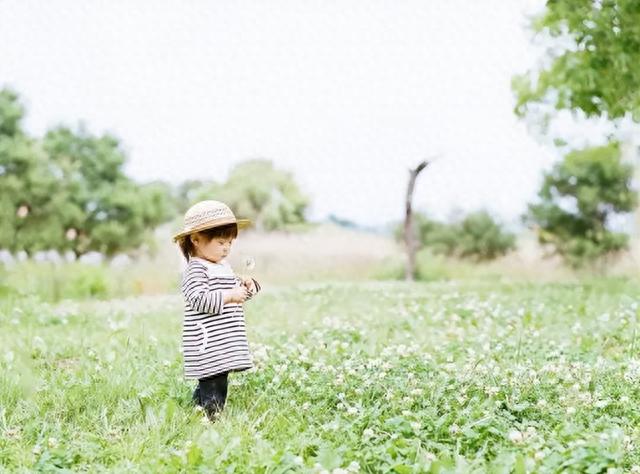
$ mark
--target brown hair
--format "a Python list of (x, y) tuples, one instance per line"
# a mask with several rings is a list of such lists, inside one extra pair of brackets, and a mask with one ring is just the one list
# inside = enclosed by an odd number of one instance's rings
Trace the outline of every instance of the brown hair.
[[(215, 238), (233, 239), (237, 238), (238, 232), (238, 225), (234, 223), (203, 230), (196, 233), (200, 235), (208, 242)], [(190, 235), (188, 235), (179, 239), (179, 245), (183, 255), (188, 262), (195, 253), (195, 248), (191, 240)]]

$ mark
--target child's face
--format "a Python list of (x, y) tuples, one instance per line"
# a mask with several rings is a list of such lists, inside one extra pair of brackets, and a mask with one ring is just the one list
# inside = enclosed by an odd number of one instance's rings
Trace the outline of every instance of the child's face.
[(210, 261), (216, 263), (225, 258), (229, 254), (234, 238), (227, 238), (217, 237), (207, 241), (201, 234), (196, 234), (192, 237), (192, 241), (196, 250), (196, 256)]

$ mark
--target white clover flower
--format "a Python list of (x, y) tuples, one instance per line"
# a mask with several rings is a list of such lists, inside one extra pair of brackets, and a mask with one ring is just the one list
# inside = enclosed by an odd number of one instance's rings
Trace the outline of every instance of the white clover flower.
[(524, 438), (522, 433), (518, 430), (511, 430), (508, 434), (508, 439), (512, 442), (517, 444), (522, 442)]
[(488, 387), (484, 390), (487, 395), (492, 396), (496, 395), (501, 390), (497, 387), (493, 386), (492, 387)]
[(452, 424), (449, 428), (449, 433), (452, 434), (456, 434), (460, 432), (460, 429), (458, 425), (456, 424)]
[(311, 472), (313, 472), (317, 474), (330, 474), (328, 470), (324, 469), (321, 464), (317, 463), (315, 463), (313, 468), (315, 469)]
[(366, 428), (363, 432), (363, 438), (368, 439), (374, 436), (374, 432), (372, 429), (368, 428)]
[(360, 466), (358, 462), (356, 461), (352, 461), (347, 467), (347, 471), (352, 473), (356, 473), (360, 471)]
[(598, 408), (602, 408), (606, 407), (609, 403), (609, 401), (605, 399), (601, 399), (603, 400), (597, 400), (594, 404), (595, 407)]
[(20, 439), (21, 437), (21, 429), (19, 428), (15, 428), (11, 429), (8, 429), (4, 431), (4, 435), (8, 438), (13, 438)]

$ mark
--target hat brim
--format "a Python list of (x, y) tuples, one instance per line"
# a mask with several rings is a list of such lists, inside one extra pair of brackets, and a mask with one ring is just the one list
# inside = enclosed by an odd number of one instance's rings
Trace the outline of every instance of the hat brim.
[(210, 222), (189, 230), (180, 232), (173, 237), (173, 241), (175, 242), (182, 238), (194, 233), (213, 228), (236, 223), (239, 229), (243, 229), (248, 227), (251, 225), (251, 221), (247, 219), (226, 219), (220, 221)]

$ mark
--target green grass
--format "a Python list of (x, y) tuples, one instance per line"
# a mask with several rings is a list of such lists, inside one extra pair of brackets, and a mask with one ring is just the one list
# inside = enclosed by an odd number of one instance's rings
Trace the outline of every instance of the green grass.
[(479, 280), (409, 284), (380, 282), (315, 284), (268, 289), (246, 305), (249, 335), (256, 360), (256, 370), (231, 376), (228, 407), (213, 425), (189, 404), (194, 383), (183, 381), (180, 351), (181, 305), (180, 296), (134, 298), (126, 300), (43, 303), (34, 298), (6, 296), (0, 303), (0, 465), (5, 471), (176, 472), (517, 472), (627, 472), (640, 463), (640, 344), (636, 335), (640, 308), (640, 286), (623, 280), (595, 281), (583, 284), (533, 285)]

